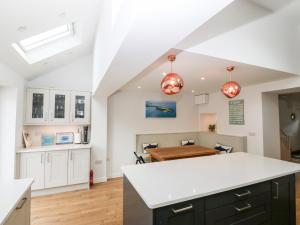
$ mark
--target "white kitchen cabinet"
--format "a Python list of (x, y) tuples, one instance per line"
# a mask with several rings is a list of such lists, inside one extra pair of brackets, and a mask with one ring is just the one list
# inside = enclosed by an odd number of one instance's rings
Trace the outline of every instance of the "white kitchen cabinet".
[(36, 190), (43, 189), (44, 187), (44, 174), (45, 168), (44, 164), (45, 156), (45, 152), (33, 152), (31, 153), (21, 154), (20, 157), (20, 178), (33, 178), (34, 180), (33, 184), (32, 185), (32, 190)]
[(25, 114), (25, 125), (62, 124), (90, 124), (91, 102), (90, 92), (77, 91), (73, 91), (53, 89), (47, 89), (27, 88), (27, 96)]
[(90, 94), (89, 92), (85, 92), (73, 91), (71, 93), (71, 123), (75, 123), (86, 124), (90, 123)]
[(68, 184), (68, 150), (64, 150), (66, 151), (56, 151), (46, 152), (45, 173), (45, 188), (50, 188), (55, 187), (64, 186)]
[(89, 149), (80, 149), (76, 150), (70, 150), (69, 153), (68, 174), (68, 184), (72, 185), (73, 184), (85, 183), (89, 181), (90, 160), (90, 153)]
[(70, 93), (69, 91), (57, 90), (50, 90), (50, 105), (49, 109), (50, 117), (50, 123), (63, 123), (65, 124), (70, 122)]
[(26, 120), (25, 122), (29, 124), (43, 124), (48, 122), (49, 117), (48, 113), (49, 103), (49, 90), (45, 89), (27, 89), (27, 90), (26, 110), (25, 115)]
[(4, 225), (30, 225), (30, 209), (31, 205), (30, 198), (30, 191), (28, 191), (22, 198), (18, 203), (15, 209), (14, 210), (9, 216)]

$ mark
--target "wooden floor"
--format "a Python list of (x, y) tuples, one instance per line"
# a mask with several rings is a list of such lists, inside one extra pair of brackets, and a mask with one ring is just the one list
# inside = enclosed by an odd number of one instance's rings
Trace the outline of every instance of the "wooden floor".
[(42, 197), (34, 197), (32, 200), (32, 206), (31, 225), (122, 225), (122, 200), (123, 196), (122, 191), (122, 179), (115, 179), (109, 181), (109, 182), (95, 185), (90, 191), (84, 190), (65, 193)]
[[(122, 179), (115, 179), (105, 183), (95, 185), (90, 191), (84, 190), (42, 197), (36, 197), (32, 199), (32, 225), (122, 225)], [(300, 225), (300, 174), (297, 178), (297, 200), (296, 198), (297, 206), (297, 224)]]

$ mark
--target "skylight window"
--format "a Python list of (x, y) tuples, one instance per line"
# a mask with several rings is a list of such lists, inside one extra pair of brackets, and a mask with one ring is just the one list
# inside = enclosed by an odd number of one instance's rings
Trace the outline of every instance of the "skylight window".
[(73, 25), (71, 24), (67, 24), (48, 31), (31, 37), (21, 41), (18, 43), (24, 52), (27, 52), (36, 48), (44, 45), (59, 39), (70, 35), (73, 35)]
[(76, 28), (74, 23), (70, 23), (39, 34), (12, 44), (13, 48), (30, 64), (35, 63), (50, 57), (65, 51), (76, 46), (80, 44), (79, 38), (75, 32), (75, 28)]

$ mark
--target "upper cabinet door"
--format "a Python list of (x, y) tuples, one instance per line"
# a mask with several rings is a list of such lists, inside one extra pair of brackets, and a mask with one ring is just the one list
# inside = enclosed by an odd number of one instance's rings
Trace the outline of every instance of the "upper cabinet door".
[(89, 124), (90, 122), (90, 93), (88, 92), (71, 92), (71, 121), (72, 123), (85, 124)]
[(50, 93), (50, 111), (49, 109), (50, 115), (50, 123), (69, 123), (70, 121), (69, 115), (70, 109), (70, 93), (69, 91), (55, 90), (51, 90)]
[(49, 99), (49, 90), (41, 89), (27, 89), (27, 93), (26, 112), (26, 117), (25, 115), (26, 121), (24, 121), (28, 124), (40, 124), (47, 123), (49, 119), (48, 115)]

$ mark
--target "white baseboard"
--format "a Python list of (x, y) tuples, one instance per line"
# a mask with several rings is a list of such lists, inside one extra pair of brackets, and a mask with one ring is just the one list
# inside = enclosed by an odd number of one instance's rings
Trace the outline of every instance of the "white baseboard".
[(35, 190), (31, 193), (33, 197), (36, 196), (41, 196), (54, 194), (66, 192), (78, 190), (89, 189), (89, 183), (82, 183), (84, 184), (80, 184), (67, 186), (52, 188), (45, 189), (41, 190)]
[(94, 178), (94, 183), (98, 183), (107, 182), (107, 177), (101, 177), (97, 178)]
[(108, 176), (108, 178), (118, 178), (123, 177), (123, 174), (120, 172), (115, 172), (117, 173), (113, 173)]

